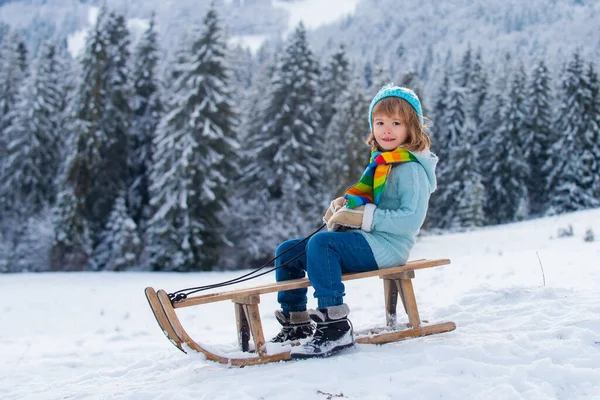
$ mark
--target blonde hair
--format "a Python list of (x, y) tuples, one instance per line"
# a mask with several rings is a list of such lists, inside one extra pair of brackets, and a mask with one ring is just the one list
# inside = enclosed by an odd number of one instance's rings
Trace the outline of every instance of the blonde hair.
[[(395, 117), (400, 119), (407, 127), (408, 133), (408, 137), (401, 147), (414, 152), (419, 152), (430, 148), (431, 144), (431, 139), (425, 130), (430, 126), (428, 120), (422, 125), (416, 111), (406, 100), (396, 97), (387, 97), (378, 102), (374, 107), (372, 114), (374, 119), (376, 114), (383, 115), (387, 117)], [(365, 142), (370, 146), (372, 151), (375, 150), (382, 151), (376, 141), (373, 130), (372, 129), (369, 136)]]

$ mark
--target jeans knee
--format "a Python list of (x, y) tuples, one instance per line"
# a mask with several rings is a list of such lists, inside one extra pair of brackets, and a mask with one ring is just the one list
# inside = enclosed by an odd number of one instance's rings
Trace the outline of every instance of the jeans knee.
[(316, 250), (317, 252), (329, 245), (329, 238), (330, 232), (321, 232), (316, 234), (308, 240), (306, 247), (307, 253), (314, 253)]
[(297, 243), (297, 240), (292, 240), (294, 239), (290, 240), (286, 240), (286, 241), (281, 243), (277, 248), (275, 253), (276, 257), (278, 257), (289, 249), (295, 244)]

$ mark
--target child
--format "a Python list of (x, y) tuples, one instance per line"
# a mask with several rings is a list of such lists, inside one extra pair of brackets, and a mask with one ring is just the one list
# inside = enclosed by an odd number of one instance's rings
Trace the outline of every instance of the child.
[[(389, 85), (380, 90), (371, 102), (369, 113), (371, 132), (367, 142), (371, 149), (371, 161), (358, 183), (347, 190), (344, 196), (334, 200), (323, 218), (327, 224), (328, 232), (321, 232), (286, 253), (276, 261), (276, 267), (298, 256), (296, 260), (276, 271), (276, 281), (282, 281), (304, 277), (306, 271), (313, 286), (319, 308), (310, 314), (306, 311), (307, 289), (297, 289), (278, 293), (278, 301), (283, 309), (274, 312), (283, 329), (271, 342), (294, 341), (312, 336), (308, 342), (292, 349), (291, 358), (324, 357), (354, 345), (352, 325), (348, 319), (349, 309), (343, 302), (344, 286), (341, 280), (342, 273), (367, 271), (404, 265), (426, 215), (430, 195), (436, 188), (435, 168), (438, 158), (429, 151), (430, 140), (424, 129), (421, 104), (415, 93), (405, 88)], [(278, 247), (276, 254), (280, 255), (300, 240), (287, 240)]]

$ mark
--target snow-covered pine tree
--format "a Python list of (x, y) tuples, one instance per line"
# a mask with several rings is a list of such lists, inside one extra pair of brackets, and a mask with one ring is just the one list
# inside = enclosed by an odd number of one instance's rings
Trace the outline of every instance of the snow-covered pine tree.
[(235, 116), (232, 111), (232, 94), (228, 84), (229, 70), (225, 61), (226, 46), (215, 10), (211, 8), (205, 16), (202, 29), (195, 29), (190, 35), (190, 42), (187, 54), (181, 53), (174, 68), (176, 78), (171, 89), (172, 95), (166, 105), (167, 110), (158, 127), (154, 140), (153, 167), (151, 173), (151, 204), (156, 211), (149, 223), (148, 232), (149, 239), (148, 250), (150, 267), (155, 270), (211, 270), (217, 263), (223, 242), (222, 223), (218, 214), (226, 207), (231, 184), (237, 173), (239, 165), (235, 153), (239, 145), (234, 139), (233, 127), (235, 122)]
[(122, 271), (136, 267), (137, 263), (142, 247), (142, 243), (137, 232), (137, 227), (132, 218), (128, 216), (127, 208), (124, 196), (119, 196), (116, 200), (104, 231), (103, 231), (100, 242), (94, 251), (94, 263), (93, 268), (99, 270)]
[[(505, 110), (508, 76), (501, 72), (496, 77), (489, 89), (485, 100), (481, 109), (481, 122), (478, 127), (478, 133), (480, 140), (476, 147), (479, 157), (484, 185), (487, 193), (486, 204), (489, 200), (489, 194), (491, 190), (493, 175), (490, 171), (493, 165), (496, 161), (494, 143), (494, 139), (497, 131), (504, 118), (503, 112)], [(489, 210), (486, 210), (487, 205), (484, 209), (486, 213), (486, 224), (491, 224), (496, 223), (490, 220)], [(494, 72), (490, 75), (494, 76)]]
[(496, 224), (515, 221), (527, 217), (529, 210), (529, 199), (527, 189), (527, 182), (530, 172), (523, 148), (523, 136), (527, 107), (525, 95), (526, 76), (523, 66), (514, 71), (505, 105), (501, 113), (500, 123), (487, 144), (489, 148), (489, 158), (485, 169), (489, 175), (489, 185), (486, 189), (487, 201), (485, 211), (489, 221)]
[(253, 74), (257, 67), (257, 63), (250, 50), (248, 47), (243, 47), (239, 44), (230, 50), (228, 57), (228, 63), (231, 67), (231, 76), (232, 84), (238, 89), (238, 93), (243, 93), (250, 88), (253, 80)]
[(426, 54), (422, 61), (421, 66), (419, 69), (419, 75), (423, 81), (427, 81), (431, 78), (432, 72), (432, 67), (435, 60), (433, 47), (430, 43), (427, 47)]
[(17, 45), (18, 61), (20, 69), (26, 76), (29, 70), (28, 65), (28, 50), (25, 42), (22, 37), (21, 37)]
[(18, 96), (26, 72), (21, 69), (20, 55), (18, 45), (21, 41), (20, 35), (12, 33), (0, 44), (0, 165), (6, 156), (6, 150), (9, 141), (5, 131), (7, 127), (10, 123), (8, 119), (8, 114), (16, 104), (18, 100)]
[(450, 196), (446, 199), (455, 203), (452, 209), (452, 217), (449, 223), (449, 228), (472, 227), (483, 226), (485, 221), (484, 207), (485, 201), (485, 189), (480, 171), (477, 149), (472, 143), (476, 140), (477, 135), (475, 125), (471, 119), (467, 117), (463, 125), (462, 135), (463, 139), (463, 144), (457, 148), (451, 150), (453, 154), (450, 184)]
[(44, 210), (45, 211), (30, 217), (23, 222), (23, 233), (18, 239), (18, 243), (15, 248), (13, 254), (12, 268), (16, 272), (26, 271), (35, 272), (42, 272), (47, 271), (50, 267), (50, 254), (54, 240), (54, 232), (51, 212)]
[[(439, 179), (440, 169), (447, 163), (448, 149), (446, 144), (448, 135), (448, 127), (444, 125), (444, 117), (447, 110), (447, 105), (446, 103), (451, 83), (451, 76), (445, 68), (442, 79), (435, 91), (432, 110), (429, 116), (433, 125), (429, 133), (431, 138), (431, 150), (439, 157), (439, 163), (437, 168), (438, 182), (439, 187)], [(444, 207), (440, 199), (441, 190), (437, 190), (432, 195), (429, 203), (429, 207), (425, 224), (426, 228), (435, 227), (441, 227)]]
[(73, 154), (73, 158), (79, 157), (79, 165), (73, 160), (68, 160), (68, 165), (72, 166), (62, 185), (62, 189), (58, 195), (54, 218), (54, 239), (50, 255), (50, 271), (79, 271), (88, 269), (88, 261), (92, 251), (92, 245), (87, 218), (87, 212), (83, 197), (79, 191), (85, 189), (84, 181), (87, 173), (87, 167), (80, 154)]
[(8, 267), (9, 265), (9, 254), (10, 254), (8, 242), (5, 238), (3, 233), (1, 231), (0, 233), (0, 273), (6, 273), (10, 272)]
[(482, 202), (484, 198), (483, 189), (477, 155), (473, 142), (477, 136), (474, 124), (468, 113), (467, 88), (455, 86), (450, 82), (445, 102), (446, 109), (441, 121), (446, 130), (445, 140), (441, 145), (446, 147), (444, 162), (438, 170), (438, 192), (432, 201), (433, 214), (429, 218), (433, 226), (444, 228), (454, 228), (464, 226), (478, 226), (482, 224)]
[(587, 80), (590, 89), (589, 94), (589, 98), (586, 102), (587, 111), (585, 112), (587, 129), (585, 135), (585, 143), (589, 147), (593, 160), (590, 166), (590, 170), (593, 179), (592, 186), (592, 191), (594, 198), (600, 199), (600, 80), (593, 63), (590, 62), (586, 71)]
[(325, 141), (325, 147), (329, 154), (336, 154), (329, 158), (324, 170), (326, 174), (328, 192), (324, 193), (326, 202), (325, 207), (329, 206), (329, 201), (343, 194), (347, 188), (356, 183), (359, 179), (369, 161), (369, 147), (364, 143), (369, 134), (368, 111), (369, 103), (360, 83), (360, 77), (354, 76), (339, 93), (335, 101), (336, 112), (328, 125)]
[(20, 93), (19, 100), (7, 117), (10, 122), (4, 133), (10, 139), (7, 158), (3, 170), (3, 175), (0, 185), (0, 195), (6, 202), (10, 212), (27, 218), (54, 204), (56, 194), (56, 177), (59, 171), (62, 143), (59, 124), (65, 93), (59, 77), (64, 70), (56, 52), (56, 44), (47, 43), (42, 46), (31, 75), (25, 80), (23, 89)]
[(4, 22), (0, 22), (0, 45), (8, 36), (10, 32), (10, 25), (9, 25)]
[(432, 149), (441, 160), (444, 160), (446, 154), (444, 152), (446, 148), (447, 131), (442, 122), (446, 113), (447, 107), (446, 103), (451, 83), (451, 76), (445, 72), (443, 78), (438, 88), (434, 98), (433, 108), (431, 111), (431, 118), (434, 123), (432, 133), (431, 131)]
[(372, 88), (374, 83), (374, 74), (373, 67), (370, 61), (368, 60), (364, 63), (363, 70), (363, 75), (365, 88), (368, 89)]
[[(241, 102), (240, 113), (240, 118), (242, 122), (240, 128), (237, 132), (241, 143), (246, 143), (254, 135), (261, 130), (265, 120), (267, 111), (270, 105), (270, 101), (272, 88), (270, 84), (272, 77), (276, 71), (282, 49), (278, 48), (271, 48), (270, 43), (265, 43), (259, 50), (257, 55), (258, 63), (257, 69), (254, 73), (251, 85), (246, 94)], [(242, 147), (242, 157), (252, 157), (253, 152), (252, 145), (247, 145)]]
[(456, 73), (455, 80), (456, 85), (460, 87), (469, 87), (471, 83), (471, 75), (473, 71), (473, 67), (474, 65), (472, 51), (470, 42), (463, 56)]
[(108, 140), (106, 132), (103, 128), (102, 123), (108, 101), (106, 94), (106, 87), (109, 80), (108, 75), (108, 34), (102, 28), (108, 15), (106, 9), (102, 7), (95, 26), (87, 37), (85, 50), (81, 59), (80, 75), (77, 90), (69, 107), (72, 120), (70, 127), (72, 142), (61, 179), (60, 191), (55, 212), (55, 240), (51, 257), (51, 270), (85, 270), (93, 246), (91, 236), (89, 222), (95, 210), (95, 198), (91, 197), (98, 175), (102, 173), (101, 167), (103, 162), (101, 154), (104, 145)]
[(94, 242), (96, 244), (100, 234), (105, 227), (115, 201), (121, 191), (125, 189), (128, 179), (128, 155), (129, 149), (128, 138), (132, 117), (131, 109), (129, 102), (132, 95), (132, 90), (130, 81), (129, 58), (130, 35), (123, 16), (110, 11), (97, 29), (105, 33), (106, 59), (106, 81), (101, 83), (105, 99), (104, 108), (100, 112), (97, 128), (102, 131), (105, 139), (100, 142), (100, 173), (95, 175), (88, 199), (91, 214), (89, 220)]
[(550, 201), (547, 213), (552, 215), (599, 206), (599, 200), (594, 195), (594, 179), (595, 159), (592, 148), (586, 143), (588, 134), (587, 113), (591, 105), (592, 91), (588, 78), (584, 70), (584, 63), (579, 53), (575, 52), (572, 59), (568, 64), (564, 72), (559, 93), (560, 102), (555, 122), (555, 129), (560, 135), (551, 148), (551, 155), (549, 159), (549, 173), (548, 178)]
[[(326, 128), (337, 111), (335, 107), (336, 100), (349, 83), (349, 62), (347, 58), (344, 45), (341, 45), (334, 53), (326, 64), (320, 77), (319, 92), (321, 100), (320, 112), (322, 119), (321, 126)], [(326, 132), (321, 132), (326, 135)]]
[[(468, 88), (468, 100), (470, 104), (469, 116), (474, 122), (476, 130), (479, 131), (483, 119), (482, 112), (482, 107), (485, 102), (488, 90), (488, 83), (487, 74), (482, 61), (481, 49), (478, 50), (472, 62), (472, 69), (470, 72)], [(479, 135), (478, 134), (476, 140), (480, 140)]]
[(315, 228), (322, 214), (321, 203), (326, 175), (320, 170), (322, 144), (325, 139), (319, 113), (314, 107), (321, 102), (317, 94), (318, 78), (318, 65), (308, 45), (305, 28), (299, 24), (280, 53), (273, 71), (267, 70), (271, 77), (270, 82), (263, 84), (258, 80), (253, 85), (257, 90), (257, 109), (244, 141), (248, 145), (244, 155), (244, 169), (239, 183), (241, 198), (245, 204), (240, 206), (238, 210), (245, 210), (242, 215), (237, 212), (244, 221), (246, 236), (235, 244), (247, 249), (256, 261), (265, 261), (272, 256), (278, 244), (287, 239), (305, 235)]
[[(233, 186), (234, 193), (231, 199), (231, 204), (224, 216), (230, 223), (226, 225), (226, 236), (233, 245), (223, 249), (223, 268), (230, 269), (248, 268), (250, 264), (261, 264), (273, 257), (274, 250), (282, 239), (281, 229), (265, 228), (265, 222), (270, 221), (277, 221), (280, 216), (277, 212), (276, 205), (269, 201), (271, 196), (267, 188), (261, 187), (261, 183), (254, 180), (252, 175), (242, 172)], [(272, 88), (270, 84), (271, 78), (274, 74), (278, 64), (279, 49), (271, 47), (270, 43), (265, 43), (259, 50), (257, 56), (259, 63), (258, 69), (253, 75), (254, 79), (246, 95), (240, 108), (240, 117), (242, 122), (237, 133), (241, 143), (245, 143), (240, 152), (241, 164), (244, 170), (252, 170), (256, 162), (256, 152), (254, 138), (259, 137), (269, 108)]]
[(129, 151), (129, 165), (130, 171), (128, 195), (129, 212), (136, 224), (144, 226), (146, 221), (150, 217), (149, 200), (149, 177), (152, 160), (152, 138), (162, 115), (161, 84), (157, 75), (157, 71), (159, 58), (157, 36), (155, 25), (155, 17), (153, 13), (148, 27), (136, 47), (132, 72), (132, 82), (134, 93), (132, 104), (133, 120), (130, 132)]
[(524, 152), (531, 170), (530, 178), (528, 182), (528, 190), (530, 198), (531, 214), (538, 215), (545, 210), (547, 203), (546, 183), (547, 175), (543, 167), (548, 157), (548, 153), (551, 143), (552, 117), (553, 113), (552, 106), (553, 95), (551, 88), (551, 79), (544, 61), (540, 60), (533, 70), (528, 92), (529, 105), (528, 114), (525, 124), (524, 139)]
[[(318, 67), (312, 52), (309, 48), (304, 27), (301, 23), (292, 35), (273, 75), (271, 82), (269, 105), (264, 116), (264, 124), (259, 132), (255, 132), (252, 138), (248, 138), (250, 148), (254, 150), (254, 161), (244, 172), (244, 180), (269, 189), (271, 201), (281, 200), (284, 194), (284, 182), (293, 182), (291, 197), (295, 199), (294, 203), (305, 213), (305, 218), (318, 220), (315, 214), (321, 212), (315, 208), (314, 197), (321, 194), (325, 178), (321, 172), (322, 145), (324, 138), (320, 132), (321, 117), (315, 105), (321, 103), (317, 94), (318, 76)], [(290, 226), (296, 225), (295, 221), (289, 221)], [(302, 226), (302, 221), (297, 221)]]

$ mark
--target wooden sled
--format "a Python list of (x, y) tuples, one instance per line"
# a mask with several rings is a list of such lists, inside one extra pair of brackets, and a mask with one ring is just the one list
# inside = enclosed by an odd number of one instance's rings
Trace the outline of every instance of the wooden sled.
[[(274, 354), (266, 354), (265, 341), (259, 311), (260, 295), (311, 286), (310, 281), (305, 278), (281, 282), (276, 282), (238, 290), (192, 296), (173, 304), (163, 289), (156, 291), (150, 287), (144, 290), (153, 313), (161, 329), (170, 342), (183, 352), (189, 349), (204, 354), (206, 359), (233, 366), (249, 366), (291, 360), (290, 350)], [(447, 322), (431, 325), (422, 325), (417, 306), (412, 283), (416, 270), (450, 264), (448, 259), (410, 261), (404, 266), (359, 273), (344, 274), (341, 280), (346, 281), (378, 276), (383, 280), (386, 315), (386, 327), (373, 329), (363, 332), (355, 332), (356, 343), (365, 344), (382, 344), (409, 338), (430, 335), (454, 330), (456, 326), (454, 322)], [(248, 352), (250, 348), (249, 342), (252, 337), (256, 351), (245, 357), (235, 358), (216, 354), (204, 348), (190, 337), (181, 324), (174, 309), (216, 302), (230, 299), (234, 303), (238, 340), (242, 350)], [(398, 328), (396, 312), (398, 296), (400, 298), (408, 317), (408, 324), (402, 324), (402, 329)]]

